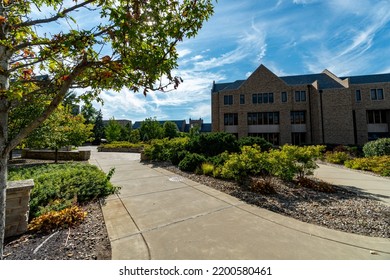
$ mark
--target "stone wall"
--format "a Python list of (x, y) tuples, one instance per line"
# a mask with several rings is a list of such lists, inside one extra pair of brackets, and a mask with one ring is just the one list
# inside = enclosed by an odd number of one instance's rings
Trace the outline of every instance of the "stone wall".
[(24, 233), (27, 231), (29, 208), (30, 192), (34, 185), (32, 178), (28, 180), (18, 181), (9, 181), (6, 191), (6, 211), (5, 234), (5, 238), (19, 235)]
[[(55, 151), (49, 150), (37, 150), (23, 149), (22, 151), (21, 158), (35, 159), (54, 160), (55, 158)], [(91, 152), (92, 151), (58, 151), (58, 160), (81, 161), (85, 161), (89, 160)]]

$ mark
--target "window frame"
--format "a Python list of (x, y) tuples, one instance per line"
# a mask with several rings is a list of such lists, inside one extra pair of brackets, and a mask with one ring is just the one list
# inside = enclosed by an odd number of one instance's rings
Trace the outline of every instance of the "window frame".
[(234, 95), (224, 95), (224, 105), (227, 106), (233, 105), (233, 99), (234, 101), (233, 96)]
[(287, 92), (283, 91), (285, 92), (281, 92), (281, 101), (282, 103), (286, 103), (288, 101), (288, 97)]

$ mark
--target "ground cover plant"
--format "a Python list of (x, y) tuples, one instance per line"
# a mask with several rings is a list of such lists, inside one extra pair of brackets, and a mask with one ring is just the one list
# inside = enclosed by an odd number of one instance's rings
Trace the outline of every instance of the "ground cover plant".
[[(120, 190), (109, 181), (114, 172), (113, 168), (107, 175), (95, 166), (87, 164), (79, 164), (68, 163), (66, 164), (50, 164), (30, 166), (24, 167), (10, 168), (9, 173), (9, 180), (15, 180), (34, 179), (35, 187), (31, 190), (29, 220), (35, 225), (31, 229), (36, 229), (41, 228), (43, 224), (49, 224), (48, 219), (54, 220), (63, 222), (52, 222), (52, 225), (60, 227), (72, 225), (84, 217), (74, 207), (84, 203), (90, 202), (99, 198), (105, 197)], [(68, 218), (61, 220), (58, 214), (59, 212)], [(34, 221), (34, 218), (38, 218), (43, 215), (47, 215), (39, 219)]]

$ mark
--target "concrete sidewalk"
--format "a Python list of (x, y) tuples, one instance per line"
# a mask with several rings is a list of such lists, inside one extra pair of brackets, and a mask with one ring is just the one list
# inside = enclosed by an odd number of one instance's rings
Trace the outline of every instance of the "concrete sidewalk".
[(314, 171), (314, 176), (332, 184), (341, 186), (346, 187), (351, 190), (356, 192), (360, 192), (368, 195), (390, 206), (390, 178), (381, 177), (362, 172), (355, 170), (345, 168), (341, 166), (339, 167), (335, 165), (318, 164), (319, 168)]
[(112, 248), (112, 258), (126, 260), (168, 260), (172, 259), (183, 260), (197, 259), (201, 260), (224, 259), (274, 259), (278, 260), (303, 259), (331, 259), (390, 259), (390, 239), (373, 238), (340, 232), (301, 222), (245, 203), (235, 198), (162, 169), (139, 163), (139, 154), (119, 153), (98, 153), (93, 149), (90, 162), (97, 165), (107, 173), (111, 167), (115, 167), (115, 173), (112, 179), (113, 183), (122, 187), (119, 195), (110, 196), (103, 207), (104, 216)]

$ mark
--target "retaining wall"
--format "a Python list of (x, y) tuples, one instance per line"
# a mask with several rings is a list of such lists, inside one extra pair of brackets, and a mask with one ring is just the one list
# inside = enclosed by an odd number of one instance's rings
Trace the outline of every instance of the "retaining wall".
[[(54, 160), (55, 158), (55, 151), (51, 150), (37, 150), (23, 149), (22, 151), (21, 158), (35, 159)], [(58, 160), (81, 161), (86, 161), (90, 159), (91, 151), (58, 151)]]

